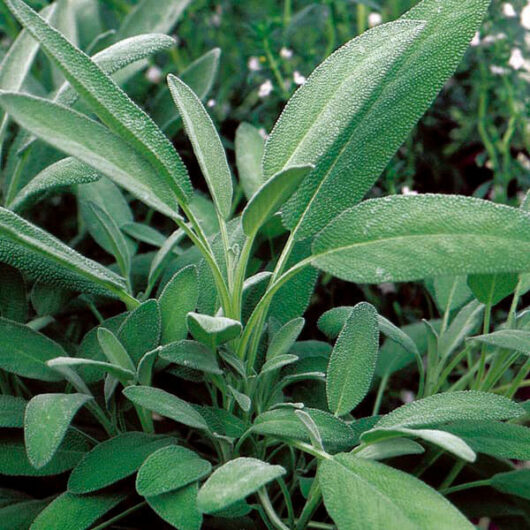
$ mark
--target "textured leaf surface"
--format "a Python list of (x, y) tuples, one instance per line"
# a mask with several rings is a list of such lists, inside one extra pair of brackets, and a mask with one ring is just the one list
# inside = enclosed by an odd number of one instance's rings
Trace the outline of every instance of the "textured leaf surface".
[(130, 386), (123, 390), (124, 395), (134, 403), (140, 406), (193, 428), (202, 429), (208, 429), (207, 424), (200, 414), (187, 402), (171, 394), (160, 389), (150, 387), (138, 386)]
[(30, 400), (25, 411), (24, 428), (25, 444), (29, 460), (35, 468), (41, 468), (49, 462), (59, 447), (73, 418), (77, 412), (92, 397), (82, 394), (39, 394)]
[(376, 530), (382, 528), (399, 528), (405, 530), (418, 530), (432, 527), (434, 520), (437, 530), (470, 530), (475, 527), (443, 497), (434, 490), (413, 476), (373, 461), (341, 453), (330, 460), (322, 461), (317, 475), (327, 510), (336, 525), (342, 530)]
[(364, 458), (372, 460), (381, 460), (409, 454), (421, 454), (425, 452), (425, 449), (419, 444), (407, 438), (391, 438), (393, 439), (383, 440), (377, 443), (363, 447), (354, 454), (359, 458)]
[(342, 47), (318, 67), (290, 101), (277, 123), (267, 143), (264, 158), (265, 177), (269, 178), (286, 166), (314, 163), (317, 167), (285, 211), (284, 220), (289, 228), (293, 228), (302, 215), (303, 219), (298, 237), (303, 238), (316, 233), (338, 214), (361, 200), (416, 122), (426, 110), (460, 61), (472, 37), (477, 30), (489, 4), (489, 0), (449, 1), (424, 0), (398, 21), (372, 29)]
[(441, 270), (453, 274), (526, 271), (530, 269), (530, 215), (517, 209), (467, 197), (436, 195), (421, 195), (417, 196), (395, 196), (367, 201), (345, 212), (329, 224), (316, 238), (313, 245), (314, 265), (344, 280), (363, 283), (378, 283), (390, 281), (413, 281), (436, 275)]
[(515, 274), (497, 274), (495, 275), (471, 275), (468, 279), (468, 284), (477, 300), (485, 304), (495, 305), (514, 292), (518, 282), (518, 276)]
[(122, 279), (98, 263), (84, 257), (48, 233), (6, 209), (0, 207), (0, 261), (7, 263), (46, 283), (50, 283), (74, 290), (103, 294), (116, 293), (124, 290), (125, 285)]
[(285, 469), (277, 465), (272, 465), (254, 458), (236, 458), (223, 465), (214, 472), (200, 489), (197, 500), (200, 511), (207, 513), (211, 513), (221, 510), (250, 495), (266, 484), (285, 474)]
[(530, 500), (530, 469), (522, 469), (520, 470), (497, 474), (491, 480), (491, 485), (496, 489), (502, 492), (521, 497)]
[(47, 530), (54, 528), (84, 530), (90, 527), (98, 519), (125, 499), (126, 495), (121, 493), (111, 493), (88, 495), (75, 495), (69, 492), (65, 492), (55, 499), (40, 513), (31, 526), (32, 530)]
[(236, 130), (235, 143), (236, 163), (240, 182), (246, 197), (249, 200), (265, 181), (261, 162), (263, 155), (265, 141), (256, 128), (250, 124), (246, 123), (241, 123)]
[(343, 415), (351, 411), (362, 401), (369, 389), (375, 369), (379, 342), (379, 332), (376, 309), (371, 305), (363, 302), (353, 308), (337, 340), (331, 355), (327, 372), (326, 390), (328, 403), (330, 410), (339, 416)]
[(210, 117), (200, 100), (185, 83), (173, 75), (168, 75), (168, 84), (170, 91), (181, 116), (187, 133), (192, 145), (213, 200), (221, 215), (227, 220), (231, 212), (232, 192), (232, 179), (225, 152), (218, 134)]
[(65, 355), (63, 348), (52, 340), (24, 325), (6, 319), (0, 318), (0, 368), (7, 371), (21, 376), (51, 382), (64, 379), (45, 364), (48, 360)]
[(19, 428), (23, 427), (24, 419), (24, 414), (27, 403), (24, 398), (8, 395), (0, 395), (0, 427), (5, 428)]
[(220, 344), (227, 342), (236, 338), (240, 335), (242, 328), (241, 323), (235, 320), (224, 317), (213, 317), (208, 315), (190, 312), (187, 317), (187, 321), (188, 329), (195, 339), (213, 348)]
[(530, 357), (530, 331), (518, 330), (499, 330), (489, 334), (476, 336), (471, 338), (473, 341), (477, 341), (495, 347), (513, 350), (526, 355)]
[(150, 455), (139, 470), (136, 479), (136, 488), (138, 493), (145, 497), (158, 495), (184, 487), (208, 475), (211, 469), (211, 464), (187, 448), (176, 446), (170, 446), (161, 449)]
[(109, 363), (89, 359), (66, 357), (58, 357), (51, 360), (46, 363), (51, 368), (71, 367), (76, 368), (88, 367), (92, 369), (90, 374), (99, 372), (99, 373), (103, 374), (107, 373), (121, 381), (130, 381), (134, 379), (134, 372)]
[(86, 455), (72, 472), (68, 482), (68, 492), (76, 494), (83, 494), (92, 492), (103, 488), (135, 473), (149, 455), (160, 448), (173, 444), (175, 439), (165, 436), (156, 436), (138, 432), (126, 432), (99, 444)]
[(278, 356), (287, 354), (302, 331), (305, 321), (301, 316), (290, 321), (281, 327), (273, 336), (268, 347), (266, 357), (268, 361)]
[(214, 374), (221, 374), (223, 373), (218, 364), (214, 353), (206, 346), (199, 342), (188, 340), (183, 340), (171, 343), (164, 346), (159, 349), (159, 356), (168, 361), (188, 368)]

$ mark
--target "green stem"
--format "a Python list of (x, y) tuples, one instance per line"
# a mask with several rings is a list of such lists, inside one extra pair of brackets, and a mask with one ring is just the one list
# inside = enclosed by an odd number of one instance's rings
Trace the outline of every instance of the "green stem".
[(314, 479), (308, 497), (301, 514), (297, 522), (296, 526), (296, 530), (303, 530), (308, 527), (308, 523), (321, 502), (322, 498), (321, 492), (318, 483), (317, 479)]
[(374, 416), (378, 414), (382, 400), (384, 392), (386, 388), (388, 381), (390, 377), (390, 373), (386, 373), (381, 379), (374, 405), (372, 415)]
[(289, 93), (286, 88), (284, 79), (279, 69), (278, 64), (273, 55), (268, 37), (263, 38), (263, 45), (265, 53), (271, 69), (278, 85), (283, 98), (286, 100), (289, 98)]
[(486, 479), (484, 480), (480, 480), (451, 487), (439, 490), (440, 494), (446, 495), (457, 492), (462, 491), (473, 488), (480, 487), (486, 487), (490, 485), (490, 479)]
[[(477, 389), (482, 383), (484, 378), (485, 373), (486, 361), (486, 345), (487, 344), (483, 343), (481, 349), (479, 369), (477, 375), (476, 383), (475, 385)], [(491, 310), (492, 308), (491, 301), (486, 304), (486, 307), (484, 317), (483, 330), (483, 334), (487, 334), (489, 333), (491, 317)]]
[(258, 491), (258, 495), (265, 512), (274, 527), (279, 530), (290, 530), (282, 521), (274, 509), (272, 505), (265, 486)]
[(99, 525), (93, 528), (93, 530), (102, 530), (112, 525), (116, 522), (120, 520), (133, 513), (147, 504), (146, 501), (144, 501), (130, 508), (119, 514)]
[(465, 466), (465, 462), (461, 461), (457, 461), (454, 465), (442, 483), (439, 489), (444, 490), (448, 489), (454, 481)]

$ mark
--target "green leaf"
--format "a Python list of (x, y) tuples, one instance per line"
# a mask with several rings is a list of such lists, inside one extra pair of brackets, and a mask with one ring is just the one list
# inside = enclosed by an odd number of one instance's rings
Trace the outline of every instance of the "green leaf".
[(343, 213), (318, 234), (313, 244), (313, 265), (344, 280), (362, 283), (378, 283), (392, 281), (413, 281), (433, 276), (440, 270), (455, 274), (526, 271), (530, 269), (530, 214), (517, 209), (467, 197), (438, 195), (419, 195), (415, 196), (395, 196), (367, 201)]
[(25, 281), (23, 276), (20, 271), (6, 264), (0, 263), (0, 316), (12, 320), (23, 323), (26, 322), (28, 306)]
[(302, 330), (305, 323), (304, 318), (298, 317), (284, 324), (273, 336), (268, 347), (266, 355), (266, 360), (271, 360), (279, 356), (287, 354), (296, 341)]
[(134, 374), (136, 368), (127, 351), (122, 344), (110, 330), (102, 327), (98, 329), (97, 334), (99, 343), (105, 355), (110, 363), (130, 372)]
[(4, 107), (21, 126), (54, 147), (80, 160), (108, 177), (120, 186), (126, 189), (136, 197), (167, 216), (174, 216), (177, 206), (175, 200), (160, 176), (149, 162), (134, 150), (129, 143), (113, 133), (97, 122), (75, 111), (41, 98), (9, 92), (0, 92), (0, 106)]
[(264, 169), (266, 178), (291, 165), (315, 164), (316, 168), (284, 211), (283, 220), (291, 230), (300, 220), (302, 226), (297, 233), (301, 240), (318, 232), (333, 218), (362, 199), (417, 121), (427, 109), (460, 61), (471, 39), (477, 30), (489, 4), (489, 0), (450, 1), (425, 0), (397, 21), (376, 27), (340, 48), (317, 68), (286, 106), (267, 143), (264, 158)]
[(219, 345), (234, 339), (238, 337), (241, 333), (242, 329), (241, 323), (235, 320), (224, 317), (213, 317), (208, 315), (191, 312), (187, 316), (187, 325), (190, 332), (196, 340), (214, 349)]
[(126, 495), (122, 493), (111, 493), (87, 495), (81, 496), (66, 492), (56, 498), (40, 513), (31, 526), (32, 530), (47, 530), (51, 528), (74, 528), (77, 530), (84, 530), (92, 526), (94, 522), (125, 499)]
[(517, 274), (484, 274), (480, 275), (471, 275), (468, 279), (468, 284), (476, 299), (485, 304), (495, 305), (508, 296), (513, 293), (517, 285), (519, 279)]
[(353, 308), (348, 319), (337, 340), (331, 355), (327, 372), (326, 390), (329, 409), (338, 416), (344, 415), (352, 410), (362, 401), (369, 389), (374, 374), (379, 344), (379, 332), (377, 320), (377, 313), (374, 307), (366, 302), (362, 302)]
[(125, 285), (122, 279), (98, 263), (84, 257), (48, 233), (6, 209), (0, 207), (0, 260), (21, 270), (45, 283), (50, 283), (64, 287), (68, 289), (107, 295), (112, 294), (120, 296), (124, 294)]
[(180, 250), (177, 246), (185, 236), (184, 230), (175, 230), (172, 235), (166, 239), (160, 249), (155, 255), (151, 262), (148, 277), (148, 286), (154, 286), (165, 268), (173, 252), (179, 253)]
[(228, 385), (228, 389), (241, 409), (247, 413), (250, 411), (252, 404), (251, 398), (244, 393), (240, 392), (230, 385)]
[(62, 35), (50, 26), (21, 0), (6, 0), (7, 5), (22, 25), (28, 29), (44, 50), (55, 62), (70, 83), (90, 106), (103, 122), (107, 124), (112, 130), (143, 153), (158, 171), (157, 179), (165, 184), (166, 193), (174, 200), (187, 201), (191, 195), (191, 185), (185, 166), (169, 141), (147, 115), (127, 97), (125, 93), (87, 56), (73, 45)]
[(471, 299), (472, 293), (467, 284), (467, 276), (436, 276), (433, 281), (433, 288), (436, 302), (441, 312), (448, 310), (451, 311), (460, 308)]
[(490, 481), (491, 486), (499, 491), (526, 499), (530, 500), (530, 469), (519, 469), (521, 470), (512, 471), (498, 474), (493, 476)]
[(46, 500), (28, 500), (24, 499), (23, 501), (14, 503), (0, 509), (0, 530), (27, 530), (31, 525), (33, 521), (46, 505)]
[(298, 361), (299, 360), (298, 356), (290, 354), (279, 354), (268, 360), (264, 363), (260, 371), (260, 376), (280, 369), (283, 367)]
[(141, 386), (129, 386), (122, 391), (124, 395), (135, 404), (190, 427), (204, 430), (208, 429), (207, 425), (201, 414), (194, 409), (189, 403), (165, 391), (156, 388)]
[(265, 142), (258, 129), (248, 123), (243, 122), (237, 127), (235, 138), (235, 145), (236, 163), (240, 182), (247, 199), (250, 199), (265, 182), (261, 161), (263, 157)]
[(230, 216), (232, 199), (232, 179), (225, 152), (218, 134), (210, 117), (200, 100), (184, 82), (173, 75), (169, 75), (167, 81), (172, 96), (182, 118), (187, 133), (192, 143), (193, 149), (207, 183), (212, 198), (221, 216), (226, 219)]
[(398, 438), (385, 439), (370, 445), (362, 446), (355, 452), (355, 456), (362, 458), (373, 460), (381, 460), (398, 457), (398, 456), (414, 454), (421, 454), (425, 452), (425, 449), (419, 444), (407, 438)]
[(24, 414), (27, 402), (24, 398), (8, 395), (0, 395), (0, 428), (22, 428), (24, 423)]
[(137, 240), (156, 247), (161, 247), (166, 240), (165, 236), (157, 230), (146, 224), (130, 222), (120, 227), (127, 235)]
[(158, 349), (156, 349), (146, 353), (141, 359), (138, 364), (137, 371), (137, 379), (140, 385), (151, 386), (154, 365), (158, 357)]
[[(290, 408), (281, 408), (262, 413), (256, 418), (252, 427), (252, 431), (265, 436), (273, 436), (282, 439), (291, 439), (310, 443), (311, 441), (305, 428), (296, 415), (294, 410)], [(317, 427), (326, 451), (342, 451), (351, 450), (356, 443), (356, 435), (349, 425), (327, 412), (318, 409), (304, 408), (305, 412), (309, 414)]]
[(530, 356), (530, 331), (518, 330), (502, 329), (488, 334), (471, 337), (468, 339), (489, 345), (494, 347), (513, 350), (525, 355)]
[(172, 363), (192, 369), (219, 375), (223, 373), (218, 364), (214, 353), (206, 346), (201, 343), (189, 340), (180, 340), (182, 341), (173, 342), (161, 347), (158, 351), (160, 358), (164, 359)]
[(174, 444), (175, 440), (167, 436), (158, 436), (137, 432), (126, 432), (99, 444), (86, 455), (72, 472), (68, 481), (68, 492), (76, 494), (84, 494), (99, 490), (135, 473), (149, 455), (160, 448)]
[(521, 460), (525, 461), (530, 459), (530, 428), (521, 425), (485, 420), (467, 420), (453, 423), (443, 426), (443, 429), (461, 438), (477, 452), (482, 453), (501, 458), (505, 458)]
[(51, 360), (46, 363), (50, 368), (71, 367), (90, 367), (99, 372), (108, 374), (125, 383), (129, 381), (133, 381), (135, 376), (134, 372), (123, 368), (114, 364), (89, 359), (65, 357), (58, 357), (52, 360)]
[(0, 318), (0, 354), (0, 368), (8, 372), (33, 379), (51, 382), (59, 381), (64, 378), (45, 364), (47, 360), (66, 355), (62, 347), (47, 337), (33, 330), (29, 327), (6, 319)]
[(38, 469), (48, 464), (61, 444), (73, 418), (79, 409), (93, 397), (82, 394), (39, 394), (31, 399), (27, 405), (24, 420), (24, 428), (25, 444), (29, 460), (34, 467)]
[(62, 187), (96, 182), (101, 178), (101, 174), (85, 164), (69, 157), (48, 166), (37, 175), (24, 187), (19, 192), (8, 206), (12, 210), (21, 210), (37, 197), (45, 192), (51, 191)]
[(177, 446), (170, 446), (161, 449), (150, 455), (139, 470), (136, 479), (136, 489), (139, 494), (145, 497), (149, 497), (169, 492), (181, 488), (199, 480), (209, 474), (212, 466), (208, 461), (201, 458), (191, 450)]
[(320, 465), (317, 476), (327, 511), (340, 530), (375, 530), (381, 528), (398, 528), (402, 530), (415, 530), (432, 527), (434, 520), (437, 530), (470, 530), (475, 527), (443, 497), (434, 490), (413, 476), (380, 463), (346, 454), (340, 454), (329, 460), (323, 460)]
[(177, 272), (165, 286), (159, 298), (159, 303), (162, 323), (161, 340), (161, 344), (164, 344), (185, 339), (187, 335), (187, 329), (186, 318), (188, 313), (196, 309), (198, 297), (197, 270), (195, 266), (191, 265)]
[(278, 210), (295, 191), (303, 180), (311, 171), (314, 166), (294, 166), (280, 172), (273, 176), (262, 185), (256, 191), (247, 204), (242, 215), (242, 223), (245, 234), (252, 238), (258, 231)]
[(198, 485), (195, 483), (178, 490), (151, 497), (147, 497), (146, 500), (150, 507), (164, 520), (179, 530), (199, 530), (202, 526), (202, 516), (197, 507), (197, 501)]
[(247, 497), (268, 483), (287, 473), (282, 466), (272, 465), (254, 458), (237, 458), (224, 464), (214, 472), (200, 489), (197, 499), (199, 510), (205, 513), (213, 513), (223, 509)]
[(376, 424), (374, 429), (382, 429), (407, 428), (442, 424), (450, 421), (484, 419), (499, 420), (515, 418), (524, 414), (524, 409), (518, 404), (503, 396), (485, 392), (473, 391), (456, 391), (448, 393), (437, 394), (402, 406), (381, 418)]

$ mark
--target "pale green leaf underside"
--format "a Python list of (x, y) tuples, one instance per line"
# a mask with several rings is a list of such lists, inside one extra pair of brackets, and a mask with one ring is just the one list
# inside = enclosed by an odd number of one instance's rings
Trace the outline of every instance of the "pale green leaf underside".
[(519, 352), (530, 357), (530, 331), (518, 330), (499, 330), (489, 334), (472, 337), (470, 340), (476, 341), (495, 347), (507, 349)]
[(414, 196), (393, 196), (383, 199), (370, 200), (348, 210), (333, 221), (316, 237), (313, 246), (313, 265), (344, 280), (362, 283), (378, 283), (392, 281), (412, 281), (439, 275), (441, 270), (446, 274), (457, 274), (530, 271), (530, 215), (520, 210), (477, 199), (458, 196), (432, 195)]

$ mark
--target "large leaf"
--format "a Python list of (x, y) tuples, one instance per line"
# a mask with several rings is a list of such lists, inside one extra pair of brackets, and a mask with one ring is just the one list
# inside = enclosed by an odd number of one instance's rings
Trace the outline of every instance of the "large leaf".
[(286, 473), (285, 469), (278, 465), (272, 465), (254, 458), (236, 458), (223, 465), (214, 472), (200, 489), (197, 499), (199, 510), (205, 513), (211, 513), (219, 511), (247, 497), (268, 483), (280, 477)]
[(338, 214), (361, 200), (419, 118), (426, 110), (460, 61), (469, 42), (477, 30), (491, 0), (424, 0), (399, 21), (374, 28), (346, 44), (319, 66), (292, 98), (278, 121), (266, 145), (264, 164), (266, 178), (291, 165), (315, 164), (316, 168), (284, 211), (284, 221), (291, 230), (301, 220), (298, 238), (305, 238), (316, 233)]
[(158, 171), (158, 180), (163, 183), (168, 196), (186, 203), (191, 195), (191, 185), (185, 166), (169, 141), (147, 115), (127, 97), (125, 93), (86, 55), (74, 46), (62, 35), (50, 26), (21, 0), (6, 0), (6, 3), (22, 25), (27, 28), (59, 67), (66, 78), (100, 118), (105, 123), (125, 140), (135, 146), (153, 165)]
[(24, 430), (25, 442), (28, 458), (34, 467), (41, 468), (50, 461), (62, 442), (70, 423), (77, 412), (92, 397), (84, 394), (39, 394), (31, 399), (26, 408), (24, 422)]
[(328, 403), (330, 410), (339, 416), (347, 413), (354, 409), (362, 400), (368, 391), (374, 374), (379, 344), (379, 331), (377, 319), (377, 313), (374, 307), (366, 302), (362, 302), (353, 308), (337, 340), (331, 356), (327, 372), (326, 390)]
[(232, 179), (225, 152), (218, 134), (210, 117), (200, 100), (192, 90), (182, 81), (173, 75), (169, 75), (167, 80), (170, 91), (181, 116), (187, 133), (192, 145), (215, 205), (223, 218), (227, 219), (231, 213), (232, 193)]
[(0, 317), (0, 368), (7, 371), (21, 376), (50, 382), (63, 380), (62, 376), (47, 366), (46, 361), (65, 355), (63, 348), (58, 344), (47, 337), (35, 331), (29, 327)]
[(398, 528), (402, 530), (417, 530), (435, 527), (438, 530), (470, 530), (475, 527), (443, 497), (424, 483), (413, 476), (380, 463), (346, 454), (340, 454), (329, 460), (323, 460), (319, 467), (318, 479), (328, 513), (340, 530), (377, 530), (383, 528)]
[(156, 450), (175, 443), (175, 440), (167, 436), (156, 436), (138, 432), (126, 432), (99, 444), (86, 455), (72, 472), (68, 482), (68, 491), (77, 494), (89, 493), (103, 488), (135, 473), (147, 457)]
[(530, 214), (517, 209), (469, 197), (436, 195), (395, 196), (367, 201), (343, 213), (318, 234), (313, 245), (313, 265), (344, 280), (363, 283), (378, 283), (392, 281), (413, 281), (436, 275), (442, 270), (449, 274), (460, 274), (494, 272), (518, 272), (530, 270)]
[(48, 233), (6, 209), (0, 207), (0, 261), (7, 263), (45, 283), (49, 283), (64, 287), (68, 289), (107, 295), (112, 294), (120, 296), (124, 294), (125, 284), (121, 278), (98, 263), (84, 257)]

